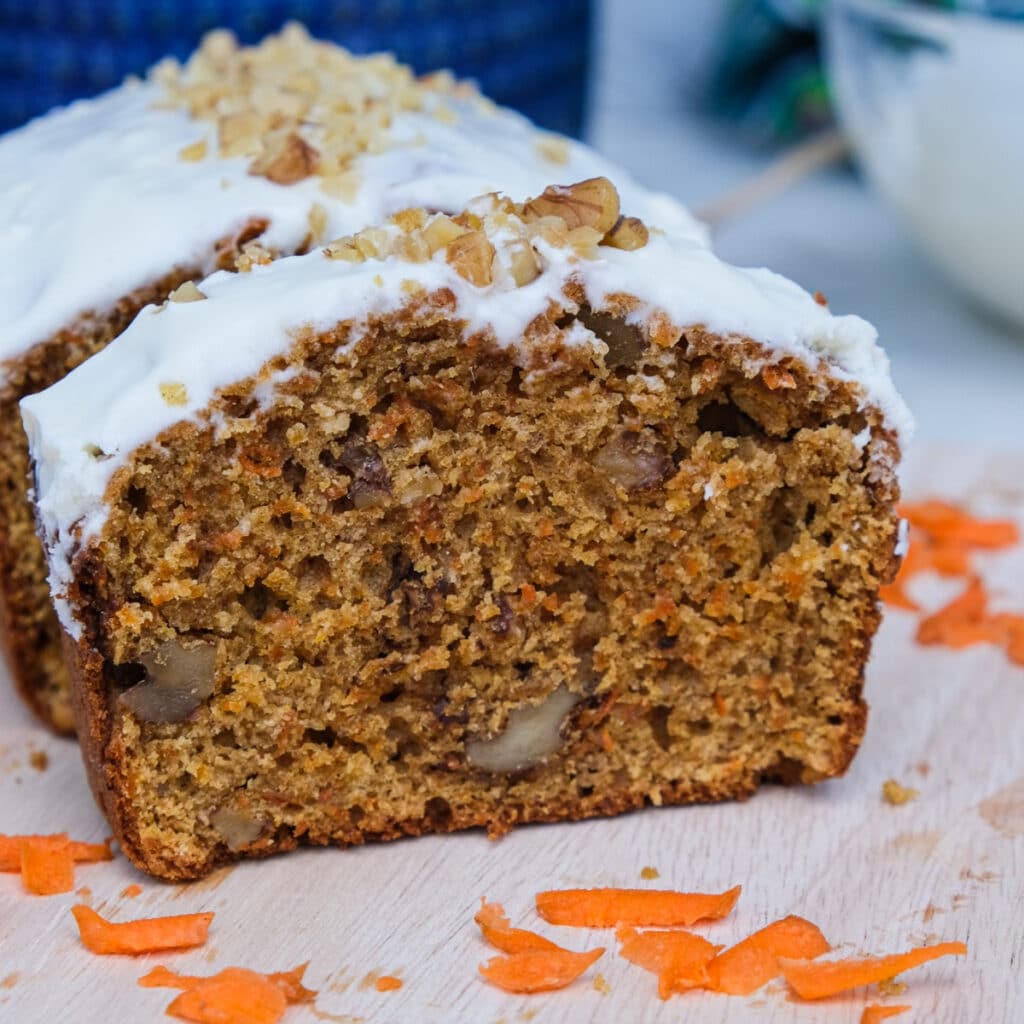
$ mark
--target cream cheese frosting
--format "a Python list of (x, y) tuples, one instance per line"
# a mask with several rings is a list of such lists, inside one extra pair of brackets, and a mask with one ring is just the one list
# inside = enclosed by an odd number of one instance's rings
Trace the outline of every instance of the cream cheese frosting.
[[(554, 180), (575, 181), (598, 175), (612, 176), (630, 209), (652, 223), (699, 238), (704, 230), (675, 200), (640, 189), (628, 176), (583, 145), (541, 132), (523, 117), (493, 105), (464, 85), (419, 86), (405, 69), (381, 56), (362, 61), (292, 30), (240, 55), (269, 53), (273, 67), (292, 70), (318, 59), (326, 60), (325, 78), (336, 77), (335, 62), (365, 90), (386, 94), (392, 76), (420, 107), (389, 112), (367, 130), (361, 151), (347, 155), (343, 173), (328, 165), (292, 184), (280, 184), (252, 171), (252, 158), (226, 130), (246, 115), (232, 112), (238, 97), (227, 91), (217, 102), (229, 112), (219, 118), (193, 115), (187, 106), (190, 67), (175, 77), (180, 101), (162, 73), (53, 112), (0, 139), (0, 360), (0, 367), (90, 311), (102, 313), (120, 298), (166, 275), (174, 267), (200, 267), (204, 275), (216, 268), (214, 244), (259, 217), (270, 221), (262, 242), (281, 253), (294, 252), (315, 233), (323, 241), (380, 222), (405, 206), (458, 211), (473, 197), (496, 190), (520, 197), (537, 193)], [(302, 130), (329, 155), (329, 123), (312, 104)], [(245, 96), (273, 110), (280, 89), (265, 99), (258, 75)], [(193, 90), (206, 87), (201, 77)]]

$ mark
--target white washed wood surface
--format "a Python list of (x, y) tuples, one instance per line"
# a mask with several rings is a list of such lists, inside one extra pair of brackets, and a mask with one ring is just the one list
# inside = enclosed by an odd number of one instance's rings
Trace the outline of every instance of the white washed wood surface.
[[(914, 646), (912, 616), (891, 611), (877, 640), (867, 682), (872, 709), (866, 740), (847, 777), (812, 789), (765, 788), (748, 803), (645, 811), (612, 820), (523, 828), (494, 844), (478, 833), (419, 839), (349, 850), (304, 851), (230, 869), (196, 885), (172, 886), (151, 881), (123, 861), (79, 867), (76, 884), (92, 890), (87, 902), (116, 919), (211, 909), (217, 913), (207, 948), (177, 955), (139, 958), (96, 957), (81, 949), (69, 910), (80, 896), (31, 897), (22, 893), (17, 875), (0, 875), (0, 1021), (160, 1021), (172, 991), (137, 988), (136, 979), (158, 961), (188, 973), (207, 974), (231, 964), (276, 971), (310, 960), (307, 983), (320, 990), (315, 1009), (294, 1007), (286, 1021), (411, 1022), (455, 1021), (488, 1024), (650, 1021), (725, 1022), (856, 1022), (865, 1003), (879, 1000), (877, 989), (817, 1004), (795, 1004), (777, 983), (748, 999), (694, 994), (659, 1002), (654, 977), (617, 957), (612, 933), (549, 928), (534, 916), (531, 896), (546, 887), (611, 885), (717, 890), (742, 882), (744, 893), (731, 919), (699, 930), (720, 942), (733, 942), (776, 917), (795, 912), (817, 921), (832, 942), (850, 951), (887, 952), (938, 939), (968, 941), (969, 958), (942, 960), (912, 973), (906, 996), (880, 1000), (914, 1005), (903, 1021), (999, 1024), (1024, 1021), (1024, 672), (990, 646), (955, 652)], [(108, 833), (87, 789), (74, 743), (54, 739), (35, 726), (4, 685), (0, 689), (0, 832), (68, 831), (81, 840), (100, 840)], [(575, 949), (606, 945), (609, 951), (583, 981), (562, 992), (530, 997), (507, 996), (483, 984), (475, 968), (488, 955), (471, 920), (480, 895), (503, 901), (514, 923), (533, 926)], [(912, 458), (905, 477), (909, 496), (940, 495), (966, 500), (976, 512), (1024, 517), (1024, 458), (920, 449)], [(979, 560), (990, 586), (1006, 606), (1024, 609), (1024, 550)], [(880, 787), (889, 776), (921, 790), (920, 798), (901, 808), (882, 803)], [(956, 590), (923, 578), (915, 592), (932, 605)], [(370, 972), (397, 974), (405, 983), (399, 992), (377, 993)], [(28, 763), (32, 750), (46, 751), (50, 766), (42, 773)], [(650, 864), (661, 872), (657, 882), (642, 882), (639, 871)], [(118, 895), (132, 881), (144, 888), (136, 900)], [(591, 987), (597, 970), (612, 989), (605, 995)]]

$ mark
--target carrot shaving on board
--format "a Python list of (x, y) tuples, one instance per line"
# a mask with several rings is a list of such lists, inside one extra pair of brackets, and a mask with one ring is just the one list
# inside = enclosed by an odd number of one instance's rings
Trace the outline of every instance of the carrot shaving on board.
[(47, 835), (8, 835), (0, 834), (0, 872), (20, 872), (20, 849), (23, 842), (32, 839), (62, 840), (69, 846), (73, 862), (86, 862), (109, 861), (113, 856), (108, 844), (93, 844), (70, 840), (66, 832)]
[(780, 957), (805, 960), (813, 959), (829, 951), (831, 947), (819, 929), (808, 921), (793, 914), (764, 927), (718, 955), (707, 965), (708, 987), (716, 991), (731, 995), (749, 995), (766, 984), (781, 973), (778, 962)]
[(140, 885), (133, 883), (127, 886), (121, 891), (120, 895), (125, 898), (135, 898), (141, 894), (143, 890)]
[(680, 962), (707, 963), (724, 947), (692, 933), (681, 930), (638, 931), (630, 926), (621, 926), (616, 931), (616, 938), (620, 941), (619, 955), (630, 962), (652, 973), (659, 974), (670, 966), (674, 960)]
[(721, 894), (686, 893), (664, 890), (626, 889), (608, 888), (546, 891), (536, 895), (536, 910), (549, 924), (597, 928), (625, 925), (657, 927), (687, 927), (699, 921), (721, 919), (731, 911), (742, 889), (737, 886)]
[(264, 975), (241, 968), (226, 968), (214, 976), (202, 979), (193, 987), (182, 992), (167, 1007), (166, 1014), (196, 1024), (277, 1024), (282, 1018), (289, 1004), (283, 991)]
[(864, 1008), (860, 1020), (860, 1024), (878, 1024), (882, 1021), (902, 1014), (912, 1009), (911, 1005), (894, 1005), (884, 1006), (880, 1004), (872, 1004)]
[(72, 908), (83, 945), (92, 952), (101, 955), (134, 955), (199, 946), (206, 941), (210, 924), (215, 914), (211, 912), (143, 919), (120, 923), (110, 922), (82, 903)]
[(392, 976), (381, 976), (375, 980), (374, 986), (377, 991), (382, 992), (394, 991), (403, 987), (403, 982), (399, 978)]
[(779, 966), (788, 984), (801, 999), (817, 1000), (859, 987), (883, 981), (928, 962), (947, 955), (967, 955), (967, 946), (961, 942), (947, 942), (931, 946), (918, 947), (904, 953), (872, 958), (852, 958), (825, 962), (802, 959), (779, 959)]
[(20, 866), (22, 882), (27, 891), (36, 895), (52, 895), (71, 891), (74, 887), (74, 862), (67, 834), (50, 836), (31, 836), (20, 840)]
[(1014, 522), (1007, 520), (984, 520), (973, 517), (950, 503), (932, 499), (916, 503), (907, 504), (898, 509), (901, 515), (933, 540), (944, 544), (958, 544), (995, 550), (1016, 545), (1020, 539), (1019, 530)]
[(566, 950), (537, 950), (492, 958), (478, 968), (480, 972), (488, 982), (510, 993), (524, 994), (556, 990), (568, 986), (604, 954), (604, 947), (584, 953), (579, 953)]
[[(289, 1004), (312, 1002), (318, 993), (305, 987), (302, 983), (308, 963), (304, 963), (288, 971), (259, 975), (275, 985), (284, 995)], [(220, 975), (205, 977), (179, 974), (162, 965), (158, 965), (138, 979), (138, 986), (148, 988), (161, 987), (188, 990), (196, 987)], [(249, 974), (257, 973), (245, 969), (229, 968), (225, 970), (245, 970)]]
[(532, 931), (511, 927), (502, 905), (498, 903), (489, 903), (482, 898), (481, 907), (474, 918), (486, 942), (503, 953), (513, 954), (532, 951), (557, 950), (564, 951), (562, 947)]

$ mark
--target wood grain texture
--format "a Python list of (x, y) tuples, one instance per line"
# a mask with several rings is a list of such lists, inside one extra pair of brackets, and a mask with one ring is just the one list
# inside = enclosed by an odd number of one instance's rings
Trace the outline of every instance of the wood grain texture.
[[(1009, 1024), (1024, 1017), (1024, 673), (992, 647), (957, 652), (914, 645), (914, 617), (892, 611), (878, 638), (867, 680), (871, 714), (865, 743), (846, 778), (811, 789), (768, 788), (745, 804), (651, 810), (607, 821), (522, 828), (494, 844), (479, 834), (425, 838), (347, 851), (304, 851), (223, 871), (195, 885), (173, 886), (150, 881), (123, 861), (78, 867), (76, 886), (90, 888), (87, 903), (116, 918), (207, 910), (217, 912), (207, 948), (165, 957), (97, 958), (81, 949), (69, 910), (80, 896), (28, 897), (15, 875), (0, 875), (0, 1020), (64, 1020), (73, 1006), (75, 1021), (159, 1020), (173, 993), (137, 988), (135, 981), (157, 962), (200, 975), (232, 964), (277, 971), (310, 959), (307, 983), (322, 990), (314, 1011), (298, 1006), (287, 1021), (441, 1022), (566, 1024), (581, 1021), (795, 1022), (856, 1023), (865, 1003), (880, 999), (875, 989), (820, 1004), (792, 1004), (777, 983), (746, 999), (694, 994), (659, 1003), (654, 977), (616, 957), (612, 933), (551, 928), (535, 917), (531, 898), (539, 888), (612, 885), (721, 890), (741, 881), (745, 890), (731, 919), (695, 929), (718, 942), (733, 942), (778, 916), (796, 912), (817, 922), (831, 941), (847, 951), (890, 952), (924, 941), (963, 939), (971, 948), (967, 961), (939, 961), (910, 976), (907, 994), (887, 1001), (913, 1004), (912, 1021)], [(75, 745), (37, 729), (4, 682), (0, 690), (0, 832), (69, 830), (78, 840), (102, 840), (107, 831), (88, 791)], [(506, 996), (481, 982), (475, 966), (489, 955), (471, 922), (480, 895), (503, 901), (512, 919), (579, 950), (605, 944), (610, 949), (583, 981), (565, 992), (531, 997)], [(922, 450), (912, 454), (905, 477), (910, 496), (939, 495), (964, 501), (977, 513), (1024, 517), (1024, 453), (1020, 458)], [(1024, 610), (1024, 549), (978, 559), (997, 603)], [(879, 791), (890, 776), (921, 791), (918, 799), (900, 808), (884, 804)], [(921, 578), (913, 591), (927, 606), (942, 602), (958, 585)], [(372, 972), (402, 977), (404, 988), (380, 994), (372, 986)], [(30, 765), (30, 753), (45, 750), (50, 764), (42, 773)], [(639, 872), (649, 864), (661, 872), (657, 881), (642, 881)], [(118, 895), (133, 881), (144, 889), (135, 900)], [(591, 987), (597, 971), (610, 983), (608, 995)]]

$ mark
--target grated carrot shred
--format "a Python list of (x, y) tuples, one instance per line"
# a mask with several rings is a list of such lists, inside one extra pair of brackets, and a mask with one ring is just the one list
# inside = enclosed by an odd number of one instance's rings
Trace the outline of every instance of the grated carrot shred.
[(478, 925), (485, 940), (488, 944), (504, 953), (513, 954), (533, 951), (554, 950), (565, 951), (562, 947), (534, 932), (524, 929), (512, 928), (501, 904), (488, 902), (482, 898), (481, 907), (474, 919)]
[(564, 950), (535, 950), (504, 956), (494, 957), (479, 967), (480, 972), (488, 982), (507, 992), (523, 994), (557, 990), (568, 986), (604, 954), (604, 948), (599, 948), (588, 952), (580, 953)]
[(860, 1020), (860, 1024), (879, 1024), (883, 1020), (897, 1016), (909, 1011), (912, 1007), (908, 1005), (894, 1005), (884, 1006), (880, 1004), (872, 1004), (864, 1008)]
[(394, 991), (403, 987), (403, 982), (399, 978), (392, 976), (381, 976), (375, 980), (375, 987), (377, 991), (382, 992)]
[(787, 983), (800, 998), (807, 1000), (821, 999), (863, 986), (883, 981), (935, 959), (949, 955), (967, 955), (967, 946), (961, 942), (947, 942), (931, 946), (917, 947), (904, 953), (872, 958), (854, 958), (822, 962), (805, 959), (779, 959), (779, 965)]
[(24, 888), (35, 895), (52, 895), (71, 891), (74, 887), (74, 861), (69, 841), (66, 834), (48, 836), (29, 836), (19, 840), (21, 878)]
[(812, 959), (829, 951), (830, 945), (817, 927), (801, 917), (790, 915), (766, 926), (718, 955), (707, 965), (708, 987), (716, 991), (731, 995), (749, 995), (782, 973), (778, 962), (780, 957), (795, 959)]
[(191, 948), (205, 943), (214, 914), (210, 912), (142, 919), (119, 923), (108, 921), (86, 905), (80, 904), (71, 909), (78, 926), (82, 943), (90, 951), (99, 955), (138, 955), (161, 951)]
[(619, 956), (658, 975), (658, 995), (664, 1000), (674, 993), (701, 986), (707, 981), (706, 966), (723, 947), (712, 943), (705, 938), (683, 930), (657, 930), (640, 932), (629, 926), (620, 926), (615, 932), (620, 944)]
[(741, 886), (717, 894), (689, 893), (661, 890), (604, 888), (548, 891), (536, 894), (537, 913), (551, 924), (579, 927), (604, 928), (625, 925), (656, 927), (687, 927), (699, 921), (721, 919), (731, 911), (741, 893)]

